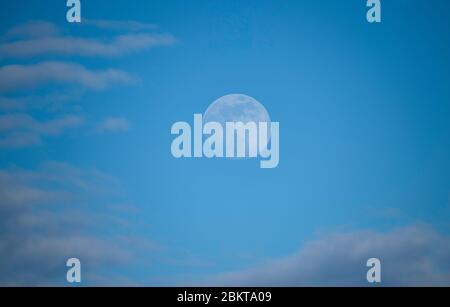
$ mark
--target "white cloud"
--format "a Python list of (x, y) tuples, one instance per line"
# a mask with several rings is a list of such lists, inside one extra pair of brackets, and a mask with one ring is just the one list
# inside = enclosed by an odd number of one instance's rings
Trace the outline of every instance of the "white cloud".
[(27, 93), (24, 95), (16, 95), (5, 97), (0, 96), (0, 111), (9, 112), (15, 112), (28, 110), (29, 111), (35, 110), (42, 111), (49, 113), (63, 112), (68, 113), (76, 112), (80, 111), (80, 106), (76, 104), (71, 104), (68, 102), (79, 100), (85, 91), (83, 88), (72, 88), (63, 89), (59, 88), (43, 94), (33, 94)]
[(106, 88), (113, 83), (128, 83), (132, 81), (131, 77), (123, 71), (112, 69), (93, 71), (86, 68), (82, 65), (64, 62), (40, 62), (42, 63), (27, 65), (9, 65), (0, 67), (0, 92), (5, 92), (17, 90), (33, 89), (38, 86), (51, 83), (70, 84), (74, 84), (82, 86), (86, 88), (97, 90)]
[(143, 50), (158, 46), (165, 46), (174, 44), (176, 41), (173, 36), (165, 34), (127, 34), (114, 37), (111, 41), (105, 41), (73, 37), (49, 37), (18, 41), (5, 43), (0, 45), (0, 57), (9, 58), (13, 58), (29, 57), (41, 55), (69, 55), (114, 57), (134, 52), (134, 51)]
[(103, 29), (119, 29), (126, 30), (128, 33), (115, 36), (111, 38), (103, 39), (95, 38), (86, 38), (74, 36), (67, 36), (59, 35), (56, 26), (46, 22), (35, 22), (19, 26), (9, 31), (4, 37), (25, 37), (20, 39), (5, 41), (0, 44), (0, 58), (22, 58), (46, 55), (83, 56), (100, 57), (114, 57), (123, 55), (142, 50), (146, 50), (155, 47), (172, 45), (177, 42), (175, 38), (172, 34), (152, 33), (147, 31), (154, 29), (153, 25), (130, 21), (123, 21), (93, 20), (87, 22)]
[(421, 225), (407, 227), (386, 232), (360, 231), (338, 234), (333, 234), (308, 243), (296, 253), (282, 259), (272, 261), (249, 269), (222, 274), (210, 280), (207, 285), (234, 286), (367, 286), (366, 275), (367, 270), (366, 263), (367, 259), (374, 257), (380, 259), (382, 263), (382, 285), (393, 286), (413, 286), (450, 285), (450, 235), (441, 234), (430, 227)]
[(5, 97), (0, 97), (0, 110), (4, 110), (6, 111), (22, 109), (24, 108), (24, 104), (22, 99), (16, 99)]
[(159, 28), (157, 25), (130, 20), (112, 20), (90, 19), (84, 19), (81, 25), (87, 25), (94, 26), (98, 28), (107, 30), (130, 31), (151, 31), (156, 30)]
[(45, 21), (41, 21), (30, 21), (20, 25), (14, 27), (7, 31), (3, 38), (5, 39), (22, 38), (48, 37), (55, 36), (59, 34), (59, 30), (55, 24)]
[[(83, 275), (85, 281), (96, 282), (96, 285), (103, 285), (115, 279), (114, 268), (126, 266), (130, 263), (136, 263), (138, 254), (144, 252), (151, 256), (159, 248), (152, 242), (145, 238), (128, 235), (131, 227), (123, 217), (123, 213), (118, 216), (111, 207), (117, 202), (124, 202), (124, 197), (120, 192), (120, 185), (115, 179), (94, 169), (82, 169), (69, 164), (58, 162), (46, 162), (36, 169), (30, 170), (16, 168), (0, 169), (0, 285), (23, 285), (27, 286), (42, 285), (64, 285), (66, 271), (65, 262), (68, 258), (75, 257), (79, 258), (84, 266)], [(111, 272), (104, 277), (105, 270)]]
[(1, 135), (0, 140), (0, 147), (5, 148), (19, 148), (32, 146), (41, 144), (43, 137), (60, 135), (61, 134), (68, 129), (75, 128), (83, 124), (83, 120), (81, 117), (74, 115), (68, 115), (55, 119), (44, 121), (39, 121), (32, 117), (26, 114), (19, 113), (17, 114), (10, 114), (0, 115), (0, 131)]
[(109, 117), (100, 122), (97, 127), (97, 131), (102, 132), (117, 132), (128, 131), (130, 127), (130, 125), (127, 119), (122, 117)]

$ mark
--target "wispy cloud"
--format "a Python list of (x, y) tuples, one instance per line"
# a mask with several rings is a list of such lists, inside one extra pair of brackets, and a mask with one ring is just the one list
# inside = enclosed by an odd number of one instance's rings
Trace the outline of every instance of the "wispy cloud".
[(128, 83), (133, 80), (128, 74), (122, 71), (113, 69), (102, 70), (96, 71), (90, 70), (81, 65), (72, 63), (62, 62), (42, 62), (42, 63), (27, 65), (9, 65), (0, 67), (0, 92), (7, 92), (17, 90), (33, 89), (41, 85), (46, 85), (50, 83), (69, 84), (73, 84), (82, 86), (86, 88), (97, 90), (106, 88), (113, 83)]
[(48, 37), (57, 36), (60, 32), (57, 26), (52, 23), (44, 21), (30, 21), (23, 24), (14, 27), (7, 31), (3, 37), (4, 40), (18, 38), (29, 38)]
[(26, 94), (22, 96), (0, 97), (0, 111), (7, 112), (15, 112), (28, 110), (29, 111), (35, 110), (44, 111), (50, 113), (63, 112), (68, 113), (80, 111), (79, 105), (75, 104), (71, 104), (68, 102), (79, 100), (84, 92), (84, 89), (77, 89), (73, 88), (61, 89), (59, 88), (54, 91), (50, 91), (49, 93), (39, 94)]
[(109, 117), (100, 122), (97, 126), (97, 131), (100, 132), (119, 132), (128, 131), (130, 127), (130, 125), (127, 119), (122, 117)]
[(23, 99), (19, 99), (4, 97), (0, 97), (0, 110), (7, 111), (23, 109), (24, 107), (24, 103)]
[[(134, 263), (138, 253), (146, 252), (149, 256), (159, 249), (154, 243), (145, 238), (128, 235), (130, 225), (114, 212), (110, 207), (116, 202), (125, 200), (120, 191), (120, 185), (114, 178), (95, 169), (85, 169), (61, 162), (46, 162), (36, 169), (29, 170), (16, 168), (0, 169), (0, 253), (0, 285), (62, 285), (65, 280), (65, 261), (71, 257), (78, 257), (84, 265), (83, 277), (85, 281), (99, 283), (96, 285), (111, 284), (115, 278), (114, 268)], [(102, 274), (105, 268), (109, 270), (108, 277)]]
[[(27, 58), (35, 56), (50, 58), (55, 55), (76, 56), (115, 57), (155, 47), (174, 44), (177, 40), (170, 34), (158, 33), (156, 25), (130, 20), (119, 21), (111, 20), (92, 20), (86, 19), (80, 27), (94, 27), (97, 35), (102, 35), (102, 30), (116, 31), (120, 32), (112, 35), (109, 31), (105, 37), (84, 37), (67, 35), (67, 30), (61, 29), (51, 22), (43, 21), (30, 21), (12, 28), (5, 33), (0, 39), (0, 58), (4, 60), (10, 58)], [(76, 99), (86, 90), (101, 90), (106, 89), (113, 85), (134, 83), (136, 79), (124, 71), (112, 68), (100, 69), (92, 69), (78, 63), (58, 60), (54, 61), (48, 60), (30, 64), (13, 64), (0, 66), (0, 111), (5, 113), (18, 112), (31, 112), (37, 109), (54, 112), (62, 110), (66, 113), (74, 113), (77, 106), (69, 107), (63, 104), (68, 101)], [(25, 126), (20, 130), (10, 130), (7, 135), (2, 135), (0, 139), (0, 146), (12, 148), (23, 147), (41, 143), (44, 133), (32, 131)], [(124, 131), (129, 129), (129, 122), (123, 118), (108, 118), (97, 126), (98, 131)], [(45, 89), (45, 93), (31, 92), (37, 89)], [(18, 116), (11, 116), (7, 119), (19, 120)]]
[(438, 232), (430, 227), (423, 225), (395, 229), (389, 232), (358, 231), (347, 233), (332, 234), (310, 242), (293, 255), (245, 270), (221, 274), (207, 284), (235, 286), (367, 286), (366, 275), (367, 270), (366, 261), (370, 258), (379, 258), (382, 263), (382, 285), (401, 286), (450, 285), (450, 236)]
[(100, 40), (71, 37), (49, 37), (26, 40), (5, 43), (0, 45), (0, 57), (9, 58), (19, 58), (43, 55), (93, 56), (113, 57), (131, 53), (140, 50), (147, 49), (158, 46), (165, 46), (174, 44), (176, 41), (172, 35), (162, 34), (126, 34), (114, 37), (112, 40)]
[[(37, 20), (24, 23), (10, 29), (0, 38), (0, 56), (2, 60), (10, 58), (26, 58), (36, 56), (52, 57), (54, 55), (115, 57), (137, 51), (175, 43), (176, 39), (171, 34), (157, 33), (158, 25), (129, 20), (118, 21), (114, 20), (95, 20), (85, 19), (82, 26), (94, 27), (100, 30), (113, 30), (121, 33), (112, 36), (108, 34), (105, 38), (87, 38), (66, 35), (67, 31), (50, 22)], [(123, 70), (108, 68), (95, 70), (74, 62), (49, 60), (31, 64), (13, 64), (0, 67), (0, 111), (7, 112), (29, 111), (38, 107), (53, 111), (60, 110), (62, 106), (66, 112), (73, 112), (74, 108), (64, 107), (62, 103), (78, 98), (84, 89), (93, 90), (102, 90), (116, 84), (130, 84), (136, 80)], [(122, 119), (109, 119), (101, 125), (100, 130), (109, 131), (122, 131), (127, 129), (129, 125)], [(40, 139), (34, 134), (25, 134), (21, 133), (16, 142), (26, 144), (39, 143)], [(50, 85), (64, 85), (64, 88), (57, 87), (53, 92), (43, 94), (31, 93), (29, 91)], [(78, 93), (73, 98), (72, 92)], [(13, 144), (12, 140), (5, 143)]]
[(153, 31), (159, 29), (158, 25), (153, 24), (136, 21), (130, 20), (117, 20), (87, 19), (83, 19), (82, 25), (94, 26), (98, 28), (106, 30), (127, 31), (132, 31), (130, 32), (139, 31)]
[(59, 135), (68, 129), (74, 128), (79, 126), (83, 123), (83, 119), (81, 117), (74, 115), (68, 115), (55, 119), (44, 121), (39, 121), (26, 114), (16, 113), (18, 114), (12, 114), (0, 115), (0, 147), (5, 148), (22, 148), (41, 144), (43, 137)]
[[(51, 55), (79, 56), (98, 57), (115, 57), (142, 50), (147, 50), (159, 46), (168, 46), (176, 43), (176, 38), (170, 34), (148, 32), (156, 27), (152, 25), (130, 21), (123, 21), (93, 20), (87, 22), (101, 29), (114, 29), (127, 31), (125, 33), (108, 38), (86, 38), (74, 36), (68, 36), (60, 35), (57, 27), (47, 22), (34, 22), (19, 26), (6, 33), (5, 38), (14, 38), (19, 37), (19, 39), (10, 39), (0, 44), (0, 57), (5, 58), (24, 58), (36, 56)], [(36, 27), (36, 32), (33, 31), (33, 27)]]

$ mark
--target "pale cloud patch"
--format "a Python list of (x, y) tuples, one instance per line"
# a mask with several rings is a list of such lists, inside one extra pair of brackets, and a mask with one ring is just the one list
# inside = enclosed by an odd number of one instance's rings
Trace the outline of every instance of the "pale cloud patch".
[(59, 112), (64, 113), (81, 112), (80, 105), (68, 103), (81, 99), (82, 95), (85, 91), (84, 89), (69, 88), (63, 89), (59, 88), (46, 94), (27, 94), (19, 96), (0, 97), (0, 111), (12, 113), (11, 112), (25, 111), (26, 110), (31, 111), (35, 110), (44, 111), (48, 113), (55, 113)]
[(75, 84), (89, 89), (98, 90), (103, 89), (112, 84), (119, 83), (129, 83), (133, 80), (128, 74), (122, 71), (113, 69), (99, 70), (90, 70), (81, 65), (72, 63), (62, 62), (54, 62), (50, 61), (36, 64), (26, 65), (9, 65), (0, 67), (0, 92), (7, 92), (17, 90), (33, 89), (39, 86), (52, 83), (63, 84)]
[(151, 31), (156, 30), (159, 28), (157, 25), (153, 24), (136, 21), (130, 20), (116, 20), (88, 19), (84, 19), (82, 25), (94, 26), (98, 28), (106, 30), (127, 31), (135, 32), (136, 31)]
[(100, 132), (122, 132), (127, 131), (131, 128), (130, 127), (129, 121), (125, 118), (121, 117), (109, 117), (100, 122), (97, 126), (97, 131)]
[(0, 110), (6, 111), (17, 110), (23, 109), (25, 106), (23, 99), (10, 98), (6, 97), (0, 97)]
[(450, 235), (441, 233), (429, 226), (423, 225), (417, 225), (392, 230), (387, 232), (359, 231), (331, 234), (305, 244), (299, 251), (281, 259), (270, 261), (247, 269), (221, 274), (206, 282), (207, 285), (232, 286), (368, 286), (366, 279), (367, 268), (366, 261), (370, 258), (377, 258), (381, 260), (382, 266), (382, 285), (389, 286), (450, 286)]
[(148, 32), (156, 27), (155, 26), (143, 23), (130, 21), (121, 21), (93, 20), (87, 22), (101, 29), (114, 29), (128, 31), (126, 33), (107, 38), (86, 38), (75, 36), (59, 35), (56, 26), (43, 22), (38, 23), (37, 31), (33, 37), (33, 24), (26, 24), (11, 30), (5, 37), (25, 36), (27, 38), (6, 41), (0, 44), (0, 57), (5, 58), (22, 58), (47, 55), (81, 56), (96, 57), (115, 57), (160, 46), (169, 46), (175, 44), (177, 40), (172, 34)]
[(37, 20), (35, 21), (30, 21), (19, 25), (14, 27), (7, 31), (3, 37), (3, 39), (24, 38), (35, 38), (50, 37), (58, 35), (60, 31), (57, 26), (50, 22)]
[(18, 113), (16, 114), (10, 114), (0, 115), (0, 148), (22, 148), (41, 144), (44, 137), (55, 136), (62, 134), (67, 130), (81, 126), (84, 121), (81, 117), (74, 115), (68, 115), (55, 119), (44, 121), (40, 121), (26, 114)]
[[(120, 192), (120, 185), (116, 179), (95, 169), (81, 168), (63, 162), (47, 162), (35, 169), (9, 168), (0, 170), (0, 259), (0, 285), (19, 285), (23, 286), (50, 285), (65, 285), (66, 263), (67, 258), (76, 257), (82, 261), (84, 280), (100, 285), (107, 284), (106, 280), (113, 280), (117, 277), (114, 272), (115, 268), (121, 268), (138, 261), (138, 255), (145, 252), (148, 257), (158, 251), (158, 246), (146, 238), (129, 235), (130, 229), (135, 226), (126, 223), (123, 212), (119, 215), (112, 208), (116, 202), (125, 203), (125, 196)], [(92, 276), (104, 276), (101, 281)]]
[(5, 43), (0, 45), (0, 57), (9, 58), (19, 58), (46, 55), (88, 56), (113, 57), (131, 53), (139, 50), (148, 49), (158, 46), (166, 46), (174, 44), (176, 40), (172, 35), (164, 34), (154, 34), (139, 33), (135, 34), (126, 34), (117, 36), (110, 40), (89, 39), (74, 37), (49, 37), (18, 41)]

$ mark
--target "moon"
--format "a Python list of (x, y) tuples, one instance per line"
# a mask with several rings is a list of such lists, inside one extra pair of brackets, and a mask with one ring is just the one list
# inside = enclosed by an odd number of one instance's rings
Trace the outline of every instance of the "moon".
[[(269, 128), (271, 121), (269, 114), (263, 105), (252, 97), (242, 94), (230, 94), (221, 97), (214, 101), (207, 109), (204, 114), (203, 119), (204, 124), (211, 122), (219, 122), (224, 128), (226, 122), (242, 122), (245, 124), (249, 122), (254, 122), (258, 124), (260, 122), (267, 122)], [(268, 132), (267, 143), (270, 139), (270, 127)], [(249, 139), (246, 142), (246, 148), (249, 149)], [(260, 144), (266, 146), (268, 144)]]

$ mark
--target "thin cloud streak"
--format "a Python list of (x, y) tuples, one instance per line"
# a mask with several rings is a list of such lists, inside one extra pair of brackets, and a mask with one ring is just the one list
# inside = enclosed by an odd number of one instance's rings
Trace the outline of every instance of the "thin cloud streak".
[(167, 46), (172, 45), (177, 41), (172, 35), (164, 34), (127, 34), (117, 36), (109, 41), (104, 41), (73, 37), (49, 37), (18, 41), (5, 43), (0, 45), (0, 57), (7, 58), (22, 58), (46, 55), (86, 56), (91, 57), (115, 57), (131, 53), (136, 51), (149, 49), (158, 46)]
[(98, 90), (104, 89), (113, 83), (128, 83), (132, 82), (132, 78), (126, 73), (120, 70), (110, 69), (96, 71), (90, 70), (81, 65), (67, 62), (54, 62), (51, 61), (28, 65), (9, 65), (0, 67), (0, 92), (8, 92), (16, 90), (20, 90), (33, 89), (41, 85), (46, 85), (51, 83), (66, 84), (75, 84), (89, 89)]
[(130, 129), (130, 125), (127, 119), (122, 117), (110, 117), (103, 120), (103, 121), (98, 124), (97, 129), (98, 132), (122, 132), (127, 131)]
[(3, 41), (0, 45), (0, 58), (26, 58), (38, 56), (58, 55), (69, 56), (104, 57), (116, 57), (143, 50), (147, 50), (159, 46), (169, 46), (178, 42), (172, 34), (156, 33), (151, 31), (158, 27), (154, 25), (132, 21), (88, 20), (85, 25), (91, 25), (103, 30), (116, 30), (126, 32), (122, 34), (107, 38), (86, 38), (74, 36), (65, 36), (60, 34), (61, 31), (54, 24), (43, 21), (33, 21), (17, 26), (6, 33), (3, 37)]
[(92, 276), (102, 277), (100, 281), (96, 281), (96, 285), (103, 285), (116, 278), (115, 269), (124, 267), (139, 260), (138, 255), (146, 252), (145, 260), (158, 251), (158, 246), (146, 238), (129, 234), (131, 225), (123, 217), (123, 213), (119, 216), (113, 211), (114, 203), (123, 200), (124, 196), (117, 193), (121, 186), (114, 178), (95, 169), (83, 169), (66, 163), (49, 161), (34, 169), (20, 169), (16, 168), (0, 169), (0, 244), (0, 285), (18, 285), (25, 286), (48, 285), (65, 285), (66, 263), (67, 258), (76, 257), (82, 261), (84, 268), (83, 278), (89, 282)]
[(116, 20), (94, 19), (83, 19), (82, 25), (92, 26), (96, 27), (100, 29), (108, 30), (125, 31), (151, 31), (156, 30), (159, 28), (157, 25), (131, 20)]
[(14, 27), (7, 31), (3, 37), (3, 39), (26, 38), (51, 37), (57, 36), (60, 32), (57, 26), (50, 22), (37, 20), (38, 21), (30, 21), (19, 25)]
[(18, 114), (12, 114), (0, 115), (0, 148), (7, 148), (11, 149), (28, 147), (42, 144), (42, 140), (44, 137), (60, 135), (67, 130), (81, 126), (84, 121), (81, 117), (74, 115), (68, 115), (51, 120), (43, 121), (39, 121), (29, 115), (20, 113)]
[(332, 234), (308, 243), (296, 253), (287, 257), (256, 266), (252, 268), (217, 275), (205, 284), (209, 285), (230, 286), (370, 286), (366, 279), (367, 268), (366, 263), (369, 258), (377, 258), (381, 260), (382, 266), (382, 285), (387, 286), (450, 286), (450, 236), (439, 232), (430, 226), (424, 225), (416, 225), (397, 229), (388, 232), (360, 231)]

